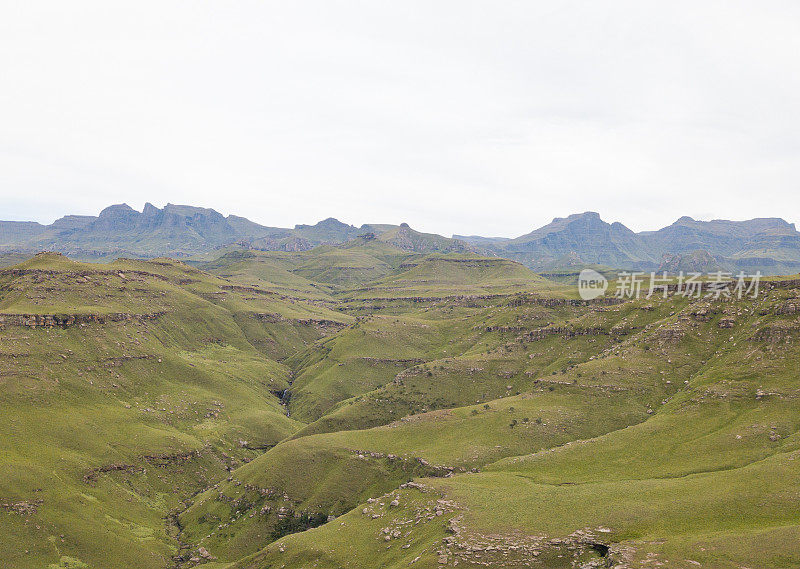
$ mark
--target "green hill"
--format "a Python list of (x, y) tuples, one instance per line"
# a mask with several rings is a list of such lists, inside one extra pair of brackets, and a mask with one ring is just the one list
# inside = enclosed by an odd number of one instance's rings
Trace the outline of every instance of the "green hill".
[(55, 254), (42, 254), (0, 272), (0, 514), (5, 532), (0, 541), (0, 560), (12, 567), (258, 568), (277, 567), (448, 567), (785, 568), (800, 564), (798, 501), (800, 445), (796, 363), (800, 336), (800, 281), (787, 277), (765, 281), (758, 299), (660, 297), (622, 302), (613, 298), (579, 301), (573, 288), (546, 280), (513, 261), (466, 252), (416, 252), (368, 235), (299, 252), (232, 249), (198, 267), (167, 259), (121, 260), (108, 264), (82, 264)]
[(108, 265), (87, 265), (49, 253), (0, 272), (0, 399), (3, 419), (0, 423), (0, 496), (4, 505), (0, 558), (10, 567), (43, 567), (59, 561), (59, 551), (93, 566), (163, 567), (177, 550), (173, 528), (162, 519), (194, 492), (224, 478), (228, 471), (297, 430), (298, 423), (287, 417), (279, 396), (289, 386), (290, 369), (269, 356), (276, 350), (259, 348), (275, 335), (292, 352), (323, 335), (316, 323), (336, 318), (343, 327), (349, 318), (312, 305), (279, 303), (270, 295), (254, 294), (175, 261), (121, 261)]
[(506, 259), (480, 256), (476, 254), (467, 253), (461, 254), (452, 253), (444, 255), (433, 254), (408, 260), (399, 267), (401, 271), (372, 282), (367, 286), (350, 291), (348, 296), (352, 298), (396, 297), (441, 297), (463, 295), (509, 294), (518, 292), (547, 291), (554, 291), (558, 288), (522, 265)]
[[(465, 360), (484, 373), (489, 362), (503, 365), (501, 376), (511, 387), (503, 398), (461, 407), (447, 400), (443, 410), (411, 415), (381, 427), (302, 436), (307, 429), (241, 469), (218, 495), (202, 497), (187, 514), (188, 525), (210, 510), (225, 527), (224, 536), (212, 531), (205, 542), (213, 549), (219, 541), (229, 560), (254, 553), (252, 538), (239, 542), (239, 532), (276, 526), (275, 511), (313, 511), (319, 516), (347, 514), (312, 530), (281, 539), (253, 556), (238, 562), (235, 567), (297, 566), (352, 567), (374, 564), (399, 567), (417, 558), (421, 566), (462, 565), (569, 567), (572, 561), (638, 567), (654, 560), (672, 566), (738, 567), (737, 562), (762, 567), (791, 567), (800, 553), (791, 537), (797, 534), (796, 502), (787, 494), (797, 483), (797, 433), (800, 421), (794, 409), (798, 391), (792, 367), (798, 328), (788, 310), (798, 292), (780, 286), (757, 301), (713, 302), (673, 299), (656, 303), (641, 301), (601, 310), (578, 306), (553, 310), (542, 318), (565, 318), (559, 326), (487, 328), (480, 335), (490, 354), (467, 351), (453, 361)], [(463, 389), (475, 373), (462, 369), (461, 374), (419, 373), (420, 402), (437, 407), (446, 383)], [(300, 480), (285, 479), (286, 473), (306, 472), (290, 464), (293, 456), (320, 456), (314, 495), (307, 495)], [(390, 468), (386, 480), (416, 480), (414, 486), (385, 492), (370, 480), (374, 468)], [(364, 397), (384, 411), (395, 383)], [(334, 473), (347, 465), (352, 482), (343, 485)], [(231, 518), (221, 503), (235, 503), (237, 514)], [(411, 467), (433, 468), (423, 479)], [(263, 495), (258, 488), (278, 488), (277, 494)], [(436, 387), (425, 396), (424, 383)], [(369, 416), (363, 408), (352, 417)]]
[(388, 243), (403, 250), (421, 253), (461, 253), (474, 251), (473, 247), (461, 240), (443, 237), (439, 235), (419, 232), (412, 229), (405, 223), (397, 227), (392, 227), (378, 234), (377, 239), (383, 242)]

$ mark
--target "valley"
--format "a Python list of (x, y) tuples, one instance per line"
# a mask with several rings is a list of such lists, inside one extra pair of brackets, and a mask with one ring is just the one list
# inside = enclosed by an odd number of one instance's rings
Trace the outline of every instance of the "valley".
[(800, 564), (800, 452), (797, 369), (800, 303), (800, 280), (786, 276), (766, 279), (757, 298), (661, 298), (580, 300), (574, 286), (542, 277), (514, 260), (414, 241), (358, 236), (340, 245), (321, 245), (306, 251), (266, 251), (231, 248), (190, 263), (163, 258), (87, 263), (46, 252), (0, 270), (0, 515), (3, 520), (0, 557), (11, 568), (91, 568), (446, 567), (780, 568)]

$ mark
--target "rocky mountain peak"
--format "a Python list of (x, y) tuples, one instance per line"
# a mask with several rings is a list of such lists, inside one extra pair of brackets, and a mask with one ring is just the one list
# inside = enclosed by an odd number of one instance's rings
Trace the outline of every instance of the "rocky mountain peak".
[(107, 219), (125, 217), (130, 217), (139, 213), (126, 203), (121, 204), (115, 204), (107, 207), (101, 211), (98, 217), (101, 219)]
[(329, 217), (325, 219), (318, 222), (314, 227), (321, 228), (331, 229), (342, 228), (349, 228), (350, 226), (344, 223), (333, 217)]
[(148, 217), (153, 217), (161, 213), (161, 210), (148, 201), (143, 208), (142, 215)]

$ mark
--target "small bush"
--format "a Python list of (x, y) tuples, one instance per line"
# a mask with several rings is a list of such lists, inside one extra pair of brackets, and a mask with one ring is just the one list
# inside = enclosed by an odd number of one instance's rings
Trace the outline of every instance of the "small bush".
[(320, 513), (304, 513), (297, 517), (291, 515), (278, 521), (272, 532), (272, 539), (276, 540), (286, 535), (302, 531), (319, 526), (327, 522), (328, 515)]

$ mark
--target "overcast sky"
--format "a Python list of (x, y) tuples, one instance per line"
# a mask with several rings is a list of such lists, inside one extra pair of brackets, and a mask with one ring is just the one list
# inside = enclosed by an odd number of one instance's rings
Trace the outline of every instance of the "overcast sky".
[(701, 219), (779, 216), (800, 223), (800, 4), (797, 0), (585, 1), (323, 1), (49, 2), (0, 0), (0, 219), (30, 219), (48, 223), (66, 213), (94, 214), (110, 203), (188, 203), (237, 214), (267, 225), (291, 226), (333, 216), (352, 224), (405, 221), (418, 229), (446, 233), (518, 236), (557, 217), (591, 209), (637, 230), (659, 228), (686, 214)]

